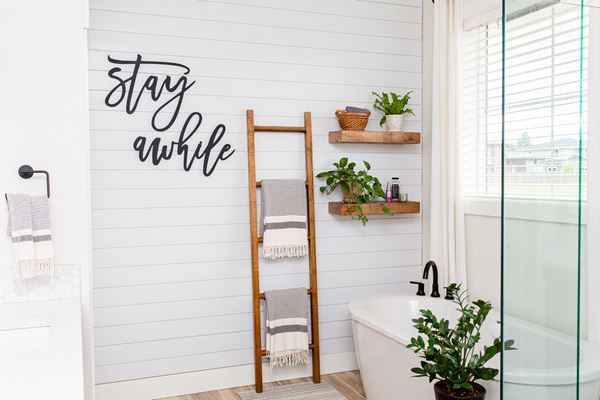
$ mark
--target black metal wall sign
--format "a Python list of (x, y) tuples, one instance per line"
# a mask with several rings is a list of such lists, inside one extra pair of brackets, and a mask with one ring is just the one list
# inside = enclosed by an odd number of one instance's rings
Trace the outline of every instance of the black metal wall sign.
[[(108, 56), (108, 62), (117, 65), (108, 71), (108, 76), (117, 81), (116, 85), (111, 89), (105, 98), (105, 105), (114, 109), (124, 102), (126, 113), (131, 114), (135, 113), (142, 97), (147, 96), (158, 105), (153, 114), (151, 121), (152, 128), (158, 132), (163, 132), (171, 128), (176, 121), (181, 109), (186, 92), (194, 85), (196, 81), (189, 81), (189, 68), (183, 64), (161, 61), (145, 61), (139, 53), (135, 60), (125, 60)], [(133, 147), (137, 152), (139, 160), (143, 162), (150, 160), (154, 165), (158, 165), (163, 160), (168, 160), (175, 154), (182, 157), (182, 163), (185, 171), (190, 171), (196, 160), (202, 160), (202, 171), (205, 176), (210, 176), (214, 171), (218, 163), (231, 157), (235, 151), (230, 144), (219, 145), (226, 132), (226, 127), (222, 124), (217, 125), (206, 143), (200, 141), (194, 146), (188, 143), (201, 126), (202, 120), (202, 114), (198, 112), (191, 112), (184, 122), (177, 141), (162, 143), (160, 136), (150, 140), (144, 136), (138, 136), (133, 143)], [(144, 80), (139, 77), (143, 67), (149, 65), (160, 66), (167, 69), (172, 69), (176, 77), (166, 74), (160, 76), (150, 75)], [(124, 71), (119, 65), (133, 66), (132, 72)], [(213, 150), (218, 151), (218, 155), (211, 156)]]

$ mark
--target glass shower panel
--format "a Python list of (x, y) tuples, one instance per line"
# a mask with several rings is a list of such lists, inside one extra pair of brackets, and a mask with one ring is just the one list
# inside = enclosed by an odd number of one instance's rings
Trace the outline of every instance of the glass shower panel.
[(502, 161), (502, 241), (502, 290), (503, 340), (514, 339), (516, 349), (502, 353), (502, 394), (504, 400), (556, 399), (561, 400), (592, 400), (579, 394), (580, 278), (581, 231), (580, 226), (581, 198), (586, 195), (586, 185), (581, 172), (585, 171), (587, 61), (585, 50), (587, 43), (587, 14), (580, 3), (573, 1), (545, 0), (505, 0), (503, 18), (503, 116), (500, 127), (503, 154)]

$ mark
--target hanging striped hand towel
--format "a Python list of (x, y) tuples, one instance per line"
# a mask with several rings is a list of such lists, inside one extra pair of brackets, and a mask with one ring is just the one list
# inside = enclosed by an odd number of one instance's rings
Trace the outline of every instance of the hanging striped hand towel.
[(309, 363), (308, 320), (308, 297), (306, 288), (289, 289), (269, 291), (265, 291), (266, 313), (266, 351), (271, 367), (290, 366)]
[(263, 255), (269, 259), (305, 256), (308, 252), (307, 225), (307, 209), (306, 188), (304, 180), (265, 180), (261, 181), (262, 207)]
[(8, 233), (12, 242), (18, 275), (21, 280), (44, 276), (52, 276), (54, 269), (53, 250), (50, 225), (48, 199), (44, 196), (31, 196), (24, 194), (7, 194), (7, 202), (9, 214), (8, 221)]

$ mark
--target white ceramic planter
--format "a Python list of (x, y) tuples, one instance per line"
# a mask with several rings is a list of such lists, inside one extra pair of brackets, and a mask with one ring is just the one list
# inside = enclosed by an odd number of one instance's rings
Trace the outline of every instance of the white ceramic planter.
[(390, 131), (402, 131), (403, 125), (403, 121), (404, 115), (402, 114), (400, 115), (386, 115), (386, 122), (387, 130)]

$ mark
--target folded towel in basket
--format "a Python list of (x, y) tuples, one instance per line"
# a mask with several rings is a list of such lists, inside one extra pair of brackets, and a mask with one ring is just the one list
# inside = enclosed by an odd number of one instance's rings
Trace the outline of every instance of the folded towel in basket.
[(290, 366), (301, 364), (308, 364), (309, 360), (308, 325), (308, 297), (306, 288), (289, 289), (269, 291), (265, 291), (266, 315), (266, 353), (271, 367)]
[(347, 106), (345, 109), (346, 112), (353, 113), (370, 113), (370, 110), (365, 108), (360, 108), (351, 106)]
[(9, 215), (8, 218), (8, 234), (12, 242), (18, 275), (21, 280), (44, 276), (53, 276), (54, 264), (48, 201), (47, 196), (31, 196), (24, 194), (6, 194)]
[(306, 256), (308, 250), (307, 227), (307, 209), (306, 188), (304, 180), (263, 180), (261, 184), (262, 206), (262, 219), (261, 230), (263, 234), (263, 255), (269, 259)]

